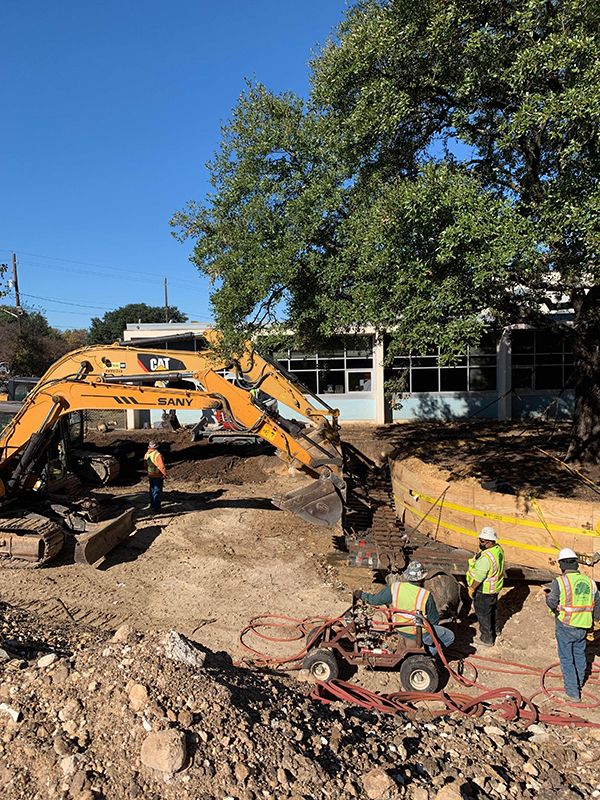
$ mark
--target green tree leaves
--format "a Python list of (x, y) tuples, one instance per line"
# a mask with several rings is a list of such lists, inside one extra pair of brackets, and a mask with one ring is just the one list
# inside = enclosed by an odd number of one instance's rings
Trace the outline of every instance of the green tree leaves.
[[(148, 306), (144, 303), (130, 304), (105, 313), (102, 318), (92, 318), (88, 339), (88, 344), (109, 344), (121, 340), (127, 324), (140, 323), (165, 323), (165, 307)], [(168, 307), (169, 320), (175, 322), (187, 322), (187, 316), (174, 307)]]

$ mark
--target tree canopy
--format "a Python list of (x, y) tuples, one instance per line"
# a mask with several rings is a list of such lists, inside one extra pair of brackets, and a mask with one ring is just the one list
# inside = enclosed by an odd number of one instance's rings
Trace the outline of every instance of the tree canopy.
[[(600, 153), (600, 4), (582, 0), (369, 0), (354, 3), (328, 42), (313, 59), (309, 101), (287, 94), (277, 96), (259, 84), (249, 84), (224, 128), (220, 149), (209, 166), (214, 193), (176, 214), (171, 222), (181, 238), (196, 239), (192, 260), (213, 282), (212, 302), (219, 327), (232, 345), (275, 320), (295, 331), (302, 344), (369, 324), (391, 336), (390, 355), (439, 348), (449, 358), (476, 343), (486, 331), (517, 321), (558, 328), (572, 341), (577, 367), (578, 456), (589, 456), (592, 439), (599, 453), (600, 436), (598, 248), (600, 244)], [(551, 311), (567, 308), (576, 311), (573, 326)]]
[[(165, 308), (158, 306), (149, 306), (143, 303), (137, 304), (130, 304), (105, 313), (102, 318), (92, 318), (88, 339), (88, 344), (109, 344), (121, 340), (127, 324), (142, 323), (165, 323)], [(168, 307), (169, 321), (178, 322), (187, 322), (187, 316), (175, 307)]]
[(21, 316), (21, 334), (20, 336), (14, 306), (0, 306), (0, 350), (3, 362), (5, 362), (13, 376), (30, 376), (41, 377), (52, 363), (70, 349), (59, 332), (51, 327), (43, 314), (39, 311), (23, 309)]

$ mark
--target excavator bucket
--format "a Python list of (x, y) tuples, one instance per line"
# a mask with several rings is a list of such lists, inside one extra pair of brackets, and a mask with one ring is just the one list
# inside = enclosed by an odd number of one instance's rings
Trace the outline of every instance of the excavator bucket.
[(135, 526), (133, 520), (134, 508), (130, 508), (118, 517), (105, 521), (94, 523), (86, 523), (86, 532), (76, 535), (75, 562), (92, 565), (97, 562), (115, 547), (129, 537)]
[(325, 470), (318, 479), (311, 484), (292, 491), (284, 495), (277, 494), (272, 499), (273, 504), (277, 507), (290, 512), (309, 522), (321, 527), (331, 526), (337, 523), (342, 514), (346, 488), (345, 482), (329, 470)]

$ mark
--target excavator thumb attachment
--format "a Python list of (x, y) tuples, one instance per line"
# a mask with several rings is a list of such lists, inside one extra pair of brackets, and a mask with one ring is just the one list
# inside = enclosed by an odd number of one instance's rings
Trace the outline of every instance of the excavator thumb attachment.
[(329, 470), (324, 470), (319, 479), (308, 485), (292, 491), (284, 495), (278, 494), (272, 497), (272, 501), (274, 505), (320, 527), (332, 526), (341, 518), (346, 490), (346, 484), (342, 479)]
[(118, 517), (100, 522), (94, 523), (86, 523), (86, 532), (76, 535), (75, 558), (75, 563), (94, 564), (120, 543), (127, 539), (135, 527), (133, 520), (134, 508), (130, 508)]

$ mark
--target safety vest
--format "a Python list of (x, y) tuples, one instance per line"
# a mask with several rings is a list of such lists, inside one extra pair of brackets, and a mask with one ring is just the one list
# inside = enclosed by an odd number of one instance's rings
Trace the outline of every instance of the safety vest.
[(593, 614), (595, 587), (590, 578), (577, 572), (563, 574), (557, 578), (559, 585), (560, 593), (559, 604), (557, 608), (559, 620), (564, 624), (578, 628), (591, 628), (593, 621)]
[[(423, 588), (407, 582), (397, 582), (392, 585), (392, 603), (394, 608), (414, 612), (419, 612), (425, 616), (426, 607), (430, 592)], [(401, 633), (416, 635), (416, 628), (414, 616), (399, 612), (394, 614), (394, 622), (402, 626), (397, 630)]]
[(148, 476), (152, 477), (156, 477), (162, 474), (159, 464), (160, 455), (157, 450), (150, 450), (146, 453), (145, 457), (147, 464), (147, 472)]
[(478, 579), (475, 573), (475, 566), (478, 559), (485, 558), (489, 563), (487, 569), (487, 577), (481, 582), (480, 591), (484, 594), (496, 594), (502, 589), (504, 580), (504, 553), (499, 544), (478, 553), (469, 560), (469, 568), (466, 577), (467, 585), (470, 586)]

